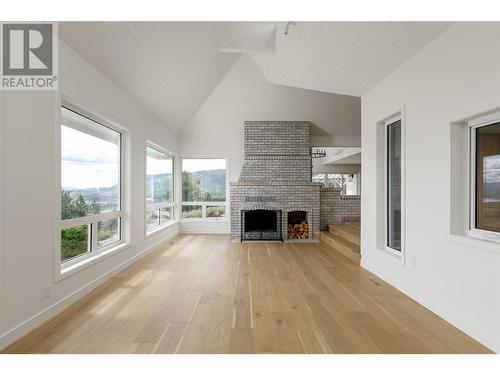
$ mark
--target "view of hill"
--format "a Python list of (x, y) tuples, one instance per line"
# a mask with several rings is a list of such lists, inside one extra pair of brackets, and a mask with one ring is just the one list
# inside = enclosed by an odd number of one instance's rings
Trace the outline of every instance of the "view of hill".
[[(217, 169), (192, 172), (183, 172), (183, 201), (204, 201), (208, 200), (215, 201), (221, 201), (225, 200), (226, 192), (226, 169)], [(68, 192), (70, 197), (74, 200), (78, 199), (80, 195), (87, 204), (91, 204), (98, 205), (102, 211), (106, 211), (118, 208), (119, 192), (118, 185), (110, 187), (103, 187), (82, 189), (70, 187), (63, 187), (63, 191)], [(157, 202), (171, 199), (172, 192), (169, 188), (172, 182), (172, 174), (159, 174), (155, 175), (148, 175), (146, 182), (146, 190), (147, 198), (152, 202)]]
[(63, 187), (62, 190), (69, 193), (70, 197), (74, 200), (77, 200), (79, 197), (81, 195), (86, 203), (89, 204), (93, 203), (99, 205), (101, 211), (105, 211), (112, 210), (118, 208), (119, 192), (118, 186), (116, 185), (111, 187), (89, 188), (86, 189), (70, 188)]
[(186, 202), (207, 201), (224, 201), (226, 196), (226, 169), (216, 169), (212, 170), (207, 170), (192, 172), (182, 171), (182, 200)]
[(172, 183), (172, 174), (166, 174), (146, 175), (146, 198), (149, 204), (150, 203), (165, 201), (169, 201), (173, 198)]
[(217, 169), (215, 170), (211, 170), (192, 172), (194, 175), (200, 179), (200, 190), (208, 192), (215, 196), (225, 195), (226, 189), (226, 169)]

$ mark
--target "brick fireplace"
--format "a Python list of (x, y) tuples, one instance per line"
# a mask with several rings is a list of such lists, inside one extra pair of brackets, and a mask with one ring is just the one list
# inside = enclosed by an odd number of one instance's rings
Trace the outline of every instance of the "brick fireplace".
[(231, 239), (236, 242), (250, 240), (293, 240), (312, 241), (319, 240), (320, 226), (320, 184), (311, 182), (312, 166), (310, 139), (310, 121), (245, 121), (245, 158), (243, 167), (238, 181), (230, 183), (231, 209)]

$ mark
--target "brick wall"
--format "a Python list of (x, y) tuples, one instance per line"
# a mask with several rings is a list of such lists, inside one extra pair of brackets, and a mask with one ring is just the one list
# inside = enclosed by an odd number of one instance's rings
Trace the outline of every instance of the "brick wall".
[(312, 161), (310, 153), (310, 122), (304, 121), (245, 121), (245, 161), (238, 182), (230, 183), (231, 211), (231, 232), (233, 241), (238, 241), (241, 237), (241, 210), (262, 209), (273, 209), (282, 211), (282, 227), (283, 239), (287, 240), (288, 212), (293, 211), (306, 211), (309, 225), (309, 240), (318, 240), (320, 232), (320, 185), (311, 182), (312, 170)]
[(240, 216), (241, 210), (260, 209), (273, 209), (282, 210), (282, 227), (283, 239), (287, 239), (288, 234), (287, 230), (288, 224), (288, 212), (298, 210), (307, 212), (310, 234), (309, 239), (315, 240), (319, 240), (320, 230), (320, 184), (309, 182), (303, 182), (285, 183), (281, 182), (269, 183), (248, 183), (236, 182), (230, 184), (231, 204), (231, 231), (233, 240), (238, 241), (241, 235), (241, 229)]
[(311, 123), (307, 121), (245, 121), (244, 126), (244, 131), (245, 155), (310, 155), (310, 127)]
[(310, 182), (312, 177), (311, 174), (311, 156), (301, 156), (279, 155), (272, 156), (254, 155), (246, 155), (239, 182), (248, 181), (305, 181)]
[(322, 187), (320, 190), (320, 224), (321, 230), (327, 230), (328, 224), (333, 224), (347, 222), (359, 221), (360, 215), (360, 195), (355, 195), (341, 196), (341, 189), (335, 188), (326, 188)]
[(245, 161), (238, 181), (305, 181), (310, 182), (312, 175), (312, 158), (310, 154), (310, 122), (304, 121), (245, 121)]

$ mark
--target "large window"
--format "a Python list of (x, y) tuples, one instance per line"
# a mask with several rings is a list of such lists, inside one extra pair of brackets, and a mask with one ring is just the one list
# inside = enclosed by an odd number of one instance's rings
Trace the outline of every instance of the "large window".
[(312, 177), (312, 182), (319, 182), (325, 187), (330, 187), (342, 189), (342, 195), (359, 195), (359, 191), (358, 174), (352, 174), (340, 173), (334, 174), (330, 173), (314, 173)]
[(145, 189), (146, 209), (145, 213), (146, 233), (149, 233), (161, 227), (174, 220), (174, 204), (173, 157), (153, 146), (147, 146), (146, 151), (146, 184)]
[(214, 219), (226, 217), (226, 159), (182, 159), (182, 219)]
[(500, 121), (489, 125), (479, 126), (471, 128), (471, 149), (472, 163), (471, 167), (472, 171), (472, 192), (471, 201), (472, 205), (471, 216), (471, 229), (481, 231), (500, 233)]
[(61, 210), (60, 255), (62, 263), (70, 264), (102, 251), (110, 249), (119, 244), (122, 238), (121, 169), (121, 133), (92, 119), (62, 106), (61, 113)]
[(386, 196), (386, 221), (387, 235), (386, 246), (397, 251), (401, 251), (401, 238), (402, 234), (401, 207), (401, 195), (402, 191), (401, 186), (402, 155), (401, 138), (401, 119), (386, 125), (386, 172), (387, 183)]

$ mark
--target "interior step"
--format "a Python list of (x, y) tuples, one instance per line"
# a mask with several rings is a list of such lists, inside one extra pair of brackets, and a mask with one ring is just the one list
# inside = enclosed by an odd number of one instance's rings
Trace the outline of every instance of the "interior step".
[(355, 244), (359, 247), (360, 243), (360, 223), (346, 223), (344, 224), (332, 224), (328, 225), (329, 232)]
[(357, 264), (360, 264), (360, 250), (359, 245), (354, 243), (328, 231), (323, 231), (320, 235), (320, 241), (327, 245), (331, 247), (338, 252), (347, 257), (353, 261)]

